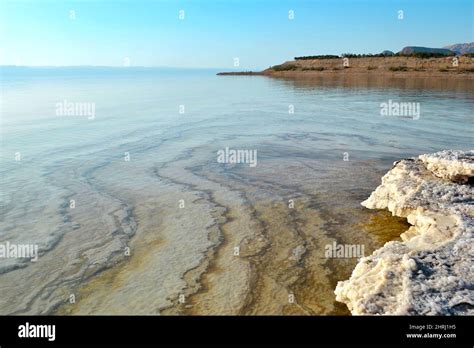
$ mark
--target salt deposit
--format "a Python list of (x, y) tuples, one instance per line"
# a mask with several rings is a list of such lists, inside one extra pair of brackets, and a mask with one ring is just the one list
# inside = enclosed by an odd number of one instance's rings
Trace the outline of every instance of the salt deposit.
[(378, 314), (413, 315), (449, 315), (474, 314), (474, 261), (474, 206), (474, 190), (468, 179), (473, 177), (474, 151), (444, 151), (433, 154), (422, 155), (415, 159), (409, 159), (396, 162), (394, 166), (382, 179), (382, 183), (362, 205), (370, 209), (387, 209), (394, 215), (406, 218), (412, 226), (401, 235), (402, 241), (389, 242), (369, 256), (361, 259), (348, 280), (339, 282), (335, 291), (338, 301), (346, 303), (352, 313), (357, 315)]

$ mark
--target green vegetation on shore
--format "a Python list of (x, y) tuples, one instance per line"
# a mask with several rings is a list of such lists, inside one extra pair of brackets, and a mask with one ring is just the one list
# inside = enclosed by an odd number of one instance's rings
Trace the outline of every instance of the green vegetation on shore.
[(340, 56), (332, 55), (319, 55), (295, 57), (295, 60), (286, 62), (272, 66), (265, 70), (258, 72), (247, 71), (241, 72), (231, 72), (219, 73), (219, 75), (286, 75), (297, 76), (306, 74), (327, 73), (341, 71), (347, 71), (346, 74), (361, 73), (393, 74), (394, 73), (416, 73), (417, 75), (436, 74), (444, 76), (448, 75), (469, 74), (474, 73), (474, 53), (466, 53), (455, 56), (440, 52), (422, 52), (418, 51), (410, 52), (406, 50), (403, 55), (402, 52), (394, 53), (390, 51), (385, 51), (379, 54), (361, 54), (345, 53)]
[[(348, 53), (344, 53), (340, 55), (322, 55), (302, 56), (294, 57), (295, 60), (308, 60), (325, 59), (348, 58), (355, 58), (388, 57), (392, 56), (399, 57), (406, 57), (425, 58), (423, 59), (432, 58), (437, 58), (453, 56), (455, 55), (455, 53), (449, 54), (438, 53), (428, 52), (417, 52), (406, 54), (399, 52), (389, 55), (384, 53), (374, 54), (362, 54)], [(459, 56), (474, 57), (474, 53), (466, 53)]]
[(283, 64), (279, 65), (276, 65), (269, 68), (275, 71), (293, 71), (298, 69), (298, 66), (297, 66), (293, 64)]
[(305, 60), (322, 59), (331, 59), (340, 58), (340, 56), (336, 55), (315, 55), (313, 56), (306, 56), (296, 57), (293, 59), (298, 60)]

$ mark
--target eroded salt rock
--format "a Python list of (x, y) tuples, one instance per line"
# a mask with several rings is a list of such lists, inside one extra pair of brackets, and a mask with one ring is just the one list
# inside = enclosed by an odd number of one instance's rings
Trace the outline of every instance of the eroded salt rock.
[(474, 151), (462, 152), (450, 150), (447, 150), (432, 154), (427, 154), (419, 156), (427, 168), (429, 170), (434, 174), (439, 177), (458, 182), (466, 182), (468, 178), (474, 176)]
[(335, 292), (337, 301), (346, 303), (353, 314), (443, 315), (452, 314), (474, 314), (474, 189), (468, 179), (473, 176), (474, 151), (443, 151), (438, 153), (421, 156), (417, 159), (409, 159), (396, 162), (394, 166), (382, 179), (382, 183), (362, 205), (371, 209), (388, 209), (394, 215), (406, 218), (412, 226), (401, 235), (402, 242), (395, 241), (387, 243), (371, 255), (360, 260), (349, 279), (338, 283)]

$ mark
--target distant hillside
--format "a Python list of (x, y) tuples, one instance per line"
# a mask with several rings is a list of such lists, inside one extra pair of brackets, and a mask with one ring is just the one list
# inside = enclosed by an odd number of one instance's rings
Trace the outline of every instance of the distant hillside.
[(261, 75), (279, 77), (289, 77), (293, 78), (300, 77), (339, 76), (353, 76), (370, 75), (374, 77), (382, 76), (421, 77), (426, 76), (432, 78), (442, 77), (447, 78), (456, 78), (474, 80), (474, 55), (462, 55), (453, 60), (454, 52), (447, 49), (433, 49), (421, 47), (421, 49), (428, 49), (428, 51), (419, 50), (415, 47), (414, 53), (390, 55), (388, 51), (381, 54), (344, 54), (340, 56), (331, 55), (305, 56), (297, 57), (293, 60), (269, 67), (263, 71), (257, 72), (246, 71), (240, 72), (224, 72), (217, 75)]
[(444, 48), (448, 49), (454, 52), (459, 55), (461, 54), (470, 53), (474, 53), (474, 42), (470, 42), (472, 43), (463, 43), (446, 46)]
[(449, 56), (450, 55), (454, 55), (455, 53), (456, 52), (449, 50), (451, 49), (443, 48), (432, 48), (424, 47), (410, 46), (406, 46), (408, 47), (404, 47), (400, 53), (402, 55), (410, 55), (418, 53), (422, 53), (437, 54)]
[(462, 56), (458, 58), (458, 64), (454, 67), (452, 57), (443, 56), (443, 57), (425, 59), (412, 56), (401, 56), (371, 57), (364, 57), (348, 58), (348, 65), (344, 65), (344, 58), (324, 59), (309, 59), (288, 61), (282, 64), (273, 66), (261, 72), (263, 75), (280, 76), (304, 76), (319, 75), (342, 74), (346, 75), (357, 74), (373, 74), (378, 76), (385, 75), (409, 75), (428, 76), (432, 77), (437, 76), (441, 77), (446, 76), (452, 77), (456, 75), (465, 77), (474, 78), (474, 57)]

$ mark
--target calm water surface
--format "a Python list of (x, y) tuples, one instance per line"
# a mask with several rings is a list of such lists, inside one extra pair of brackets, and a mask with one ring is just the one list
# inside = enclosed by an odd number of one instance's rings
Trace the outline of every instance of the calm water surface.
[[(213, 70), (73, 68), (4, 68), (2, 72), (0, 236), (0, 242), (38, 244), (41, 257), (35, 264), (21, 259), (0, 259), (0, 313), (106, 313), (253, 314), (345, 314), (346, 310), (334, 302), (332, 291), (337, 281), (347, 278), (356, 260), (328, 260), (323, 258), (324, 246), (332, 242), (364, 245), (366, 255), (406, 230), (406, 224), (381, 212), (370, 212), (358, 205), (375, 188), (393, 160), (446, 149), (471, 150), (474, 118), (474, 87), (472, 81), (453, 81), (418, 79), (347, 78), (286, 80), (257, 76), (216, 76)], [(244, 164), (233, 165), (217, 163), (217, 151), (224, 148), (257, 150), (258, 165), (254, 168)], [(381, 116), (380, 105), (389, 101), (419, 103), (420, 118)], [(58, 103), (92, 103), (95, 115), (57, 115)], [(147, 266), (123, 255), (128, 246), (147, 261)], [(176, 297), (183, 292), (191, 299), (188, 307), (176, 305)], [(80, 294), (77, 305), (69, 308), (65, 303), (70, 292)], [(237, 245), (243, 253), (238, 260), (228, 257)], [(287, 294), (296, 294), (299, 306), (288, 305)]]

